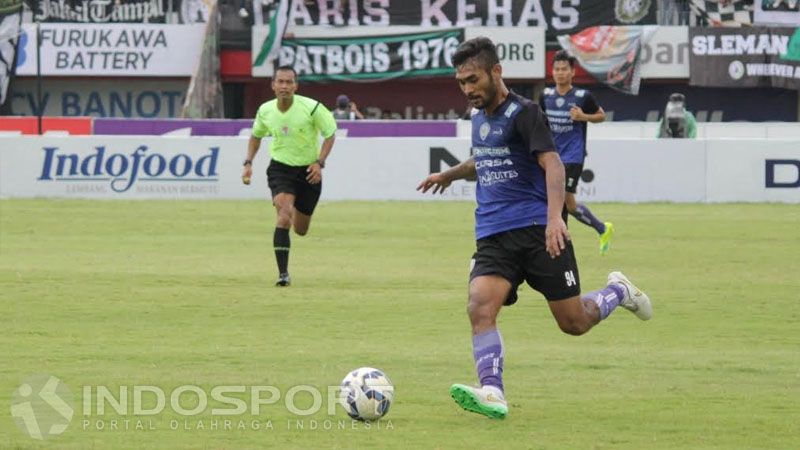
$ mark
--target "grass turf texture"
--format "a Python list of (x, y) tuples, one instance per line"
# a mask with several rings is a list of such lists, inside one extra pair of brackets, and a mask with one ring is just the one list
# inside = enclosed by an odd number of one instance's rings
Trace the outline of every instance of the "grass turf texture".
[[(473, 383), (475, 379), (465, 307), (467, 267), (473, 248), (471, 203), (328, 203), (320, 205), (307, 238), (292, 237), (291, 271), (294, 285), (286, 290), (272, 287), (277, 275), (271, 246), (274, 214), (267, 202), (134, 202), (0, 200), (0, 292), (2, 296), (3, 328), (0, 338), (0, 446), (4, 448), (409, 448), (509, 448), (676, 449), (797, 448), (800, 444), (800, 311), (800, 209), (795, 205), (754, 205), (592, 204), (594, 213), (618, 226), (609, 256), (599, 258), (595, 232), (571, 220), (584, 292), (602, 286), (610, 269), (621, 269), (653, 298), (656, 317), (646, 324), (621, 308), (587, 335), (577, 339), (560, 333), (541, 296), (525, 287), (518, 304), (502, 311), (499, 322), (507, 346), (505, 379), (511, 414), (502, 422), (463, 412), (451, 400), (447, 390), (452, 382)], [(228, 407), (209, 399), (209, 408), (198, 416), (182, 417), (170, 410), (169, 396), (173, 387), (195, 383), (209, 392), (214, 385), (274, 385), (284, 391), (296, 383), (321, 387), (338, 384), (347, 371), (363, 365), (383, 368), (396, 385), (396, 398), (387, 417), (380, 424), (339, 427), (346, 414), (295, 416), (282, 403), (263, 406), (261, 416), (212, 417), (210, 407)], [(71, 388), (77, 411), (68, 431), (42, 444), (18, 431), (9, 413), (12, 391), (34, 372), (56, 375)], [(164, 413), (141, 418), (147, 430), (108, 430), (117, 414), (91, 415), (92, 426), (82, 429), (81, 385), (129, 386), (156, 385), (168, 394)], [(298, 407), (309, 406), (310, 396), (298, 396)], [(234, 430), (223, 430), (223, 419), (232, 419)], [(248, 424), (246, 430), (235, 430), (239, 419)], [(193, 396), (188, 395), (182, 405), (191, 409)], [(251, 420), (260, 421), (260, 431), (251, 429)], [(333, 430), (320, 429), (331, 419)], [(220, 429), (210, 430), (215, 418)]]

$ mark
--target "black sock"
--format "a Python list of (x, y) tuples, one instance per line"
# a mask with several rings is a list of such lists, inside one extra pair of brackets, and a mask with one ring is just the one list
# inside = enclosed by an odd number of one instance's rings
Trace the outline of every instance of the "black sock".
[(273, 243), (275, 255), (280, 275), (288, 273), (288, 263), (290, 247), (290, 240), (289, 229), (279, 228), (275, 228)]

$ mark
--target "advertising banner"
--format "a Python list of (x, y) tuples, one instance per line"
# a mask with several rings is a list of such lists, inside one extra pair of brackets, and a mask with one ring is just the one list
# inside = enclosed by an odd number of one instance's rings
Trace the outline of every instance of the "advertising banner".
[(24, 0), (34, 13), (34, 22), (71, 22), (94, 23), (165, 23), (170, 6), (168, 2), (172, 0), (118, 0), (114, 1), (102, 0)]
[(754, 0), (755, 9), (754, 16), (754, 23), (758, 25), (773, 25), (796, 26), (800, 25), (800, 0)]
[[(225, 136), (250, 136), (252, 120), (246, 119), (198, 120), (140, 120), (96, 119), (94, 123), (94, 135), (136, 135)], [(455, 121), (384, 121), (356, 120), (356, 121), (338, 121), (339, 132), (349, 137), (455, 137), (457, 133)]]
[(690, 28), (690, 84), (698, 86), (737, 87), (775, 87), (800, 89), (800, 28), (754, 27), (750, 28)]
[[(557, 1), (534, 0), (520, 1), (492, 1), (434, 0), (418, 1), (396, 0), (355, 0), (336, 2), (328, 0), (291, 0), (288, 13), (289, 26), (297, 25), (310, 26), (374, 26), (378, 27), (395, 26), (452, 27), (541, 27), (547, 30), (548, 38), (555, 38), (557, 34), (572, 33), (591, 26), (607, 25), (655, 24), (657, 19), (657, 2), (653, 0), (603, 0)], [(268, 24), (277, 2), (260, 4), (256, 2), (255, 21), (255, 26)]]
[[(474, 27), (463, 29), (463, 40), (481, 36), (489, 36), (497, 46), (500, 61), (503, 66), (504, 77), (512, 79), (545, 78), (545, 28), (525, 27)], [(315, 57), (319, 50), (309, 47), (300, 50), (296, 46), (284, 50), (284, 62), (303, 68), (308, 64), (316, 71), (326, 72), (328, 63), (334, 75), (341, 76), (338, 72), (345, 63), (337, 60), (347, 56), (345, 52), (350, 52), (351, 64), (359, 64), (359, 56), (354, 48), (347, 49), (347, 45), (367, 45), (388, 36), (363, 28), (324, 30), (306, 28), (297, 31), (298, 41), (307, 39), (319, 45), (327, 38), (346, 47), (333, 48), (333, 53)], [(389, 55), (400, 67), (401, 73), (404, 65), (409, 68), (408, 72), (431, 76), (451, 74), (450, 58), (461, 37), (453, 30), (449, 30), (455, 39), (445, 42), (449, 47), (440, 49), (435, 37), (418, 44), (412, 41), (407, 44), (400, 42), (388, 46), (389, 50), (396, 49), (399, 54)], [(258, 56), (266, 55), (271, 41), (270, 28), (265, 26), (254, 26), (252, 34), (253, 58), (252, 75), (256, 77), (271, 77), (274, 69), (274, 61)], [(429, 35), (431, 30), (420, 27), (397, 27), (403, 31), (387, 37), (401, 39), (408, 39), (398, 35)], [(372, 55), (362, 54), (365, 62), (361, 72), (369, 69), (367, 58), (375, 59), (377, 50), (371, 45)], [(420, 73), (426, 68), (433, 69), (435, 56), (442, 73)], [(324, 38), (315, 34), (325, 32)], [(316, 64), (321, 65), (317, 71)]]
[(689, 60), (688, 27), (682, 26), (657, 26), (651, 39), (643, 45), (640, 57), (641, 65), (641, 77), (645, 79), (649, 78), (664, 79), (689, 79)]
[(708, 189), (707, 202), (720, 202), (743, 201), (750, 202), (777, 202), (800, 203), (800, 143), (796, 140), (786, 140), (770, 139), (767, 146), (763, 140), (746, 140), (739, 139), (708, 141), (707, 153), (708, 157), (707, 176)]
[(463, 30), (455, 29), (422, 33), (345, 38), (308, 38), (284, 39), (279, 52), (278, 65), (291, 65), (296, 71), (300, 81), (321, 81), (328, 80), (351, 81), (366, 80), (373, 81), (404, 77), (451, 75), (453, 71), (450, 59), (459, 43), (464, 40)]
[[(41, 25), (41, 73), (45, 76), (128, 76), (145, 77), (168, 76), (191, 76), (197, 67), (204, 39), (204, 25), (84, 24), (47, 23)], [(36, 24), (24, 24), (22, 40), (25, 46), (19, 46), (16, 75), (36, 75)]]
[[(7, 137), (0, 137), (0, 197), (45, 197), (123, 199), (207, 199), (240, 198), (265, 199), (269, 197), (265, 173), (268, 162), (269, 139), (262, 141), (262, 150), (254, 162), (254, 176), (249, 187), (241, 183), (241, 164), (247, 145), (247, 138), (213, 137)], [(577, 194), (588, 201), (650, 202), (655, 201), (691, 202), (748, 201), (773, 201), (800, 203), (800, 157), (797, 151), (800, 141), (775, 139), (699, 140), (611, 139), (592, 141), (591, 153), (585, 166)], [(470, 156), (470, 140), (465, 138), (389, 138), (355, 139), (339, 138), (324, 172), (323, 200), (474, 200), (476, 183), (463, 180), (452, 184), (443, 195), (422, 195), (414, 189), (426, 175), (455, 166)], [(370, 177), (353, 177), (367, 172)]]
[(42, 84), (43, 90), (41, 107), (37, 106), (36, 78), (17, 78), (12, 91), (12, 104), (15, 114), (34, 116), (40, 111), (46, 116), (80, 116), (130, 118), (161, 118), (178, 117), (188, 85), (188, 81), (174, 80), (126, 80), (122, 83), (113, 79), (100, 80), (82, 79), (45, 79)]

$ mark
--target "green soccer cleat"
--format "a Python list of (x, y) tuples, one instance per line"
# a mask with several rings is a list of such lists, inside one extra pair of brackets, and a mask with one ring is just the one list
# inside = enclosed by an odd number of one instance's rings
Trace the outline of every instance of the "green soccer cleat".
[(599, 244), (600, 256), (604, 255), (608, 252), (611, 239), (614, 233), (614, 227), (613, 223), (609, 222), (605, 222), (605, 231), (600, 235), (599, 240)]
[(504, 398), (492, 389), (471, 387), (461, 384), (453, 384), (450, 389), (451, 396), (459, 406), (468, 411), (478, 413), (494, 419), (504, 419), (508, 413), (507, 403)]

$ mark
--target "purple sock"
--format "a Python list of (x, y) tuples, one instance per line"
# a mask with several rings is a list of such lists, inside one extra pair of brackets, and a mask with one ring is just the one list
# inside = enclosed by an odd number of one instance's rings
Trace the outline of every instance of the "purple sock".
[(571, 215), (581, 222), (587, 225), (592, 227), (600, 234), (605, 233), (605, 224), (595, 217), (588, 207), (581, 203), (577, 203), (576, 210), (570, 213)]
[(503, 391), (503, 386), (502, 377), (504, 352), (502, 338), (498, 330), (495, 329), (472, 337), (473, 347), (473, 354), (476, 364), (476, 369), (481, 386), (486, 386), (488, 385), (496, 387)]
[(598, 305), (600, 312), (600, 320), (605, 320), (620, 303), (623, 298), (624, 294), (623, 288), (614, 284), (612, 284), (601, 290), (592, 292), (582, 295), (582, 299), (592, 301)]

